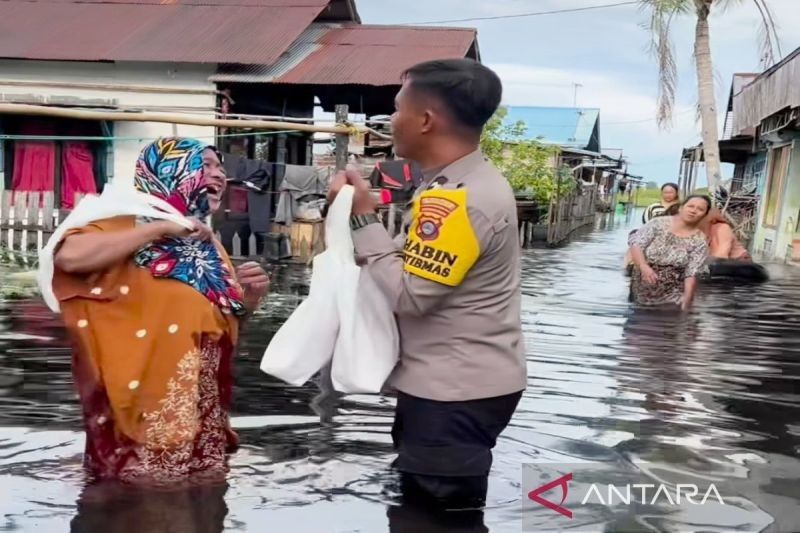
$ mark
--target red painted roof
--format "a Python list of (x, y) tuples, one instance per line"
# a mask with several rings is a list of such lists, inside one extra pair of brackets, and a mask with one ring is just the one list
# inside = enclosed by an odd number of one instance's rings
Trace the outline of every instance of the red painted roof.
[(153, 61), (209, 63), (272, 64), (327, 7), (331, 0), (126, 0), (40, 0), (36, 1), (2, 0), (0, 4), (0, 57), (9, 58), (48, 60), (119, 61)]

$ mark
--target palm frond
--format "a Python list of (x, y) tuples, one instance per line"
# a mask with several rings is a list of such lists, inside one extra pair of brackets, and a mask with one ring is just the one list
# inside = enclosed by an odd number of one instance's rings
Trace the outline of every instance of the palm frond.
[[(760, 57), (764, 63), (764, 68), (768, 68), (783, 56), (776, 23), (771, 10), (765, 0), (751, 0), (759, 12), (762, 22), (759, 26), (758, 33), (758, 37)], [(724, 11), (736, 5), (740, 5), (746, 0), (713, 0), (714, 7)]]
[(666, 129), (671, 127), (678, 76), (670, 30), (672, 21), (675, 15), (689, 11), (692, 5), (692, 0), (642, 0), (641, 7), (650, 11), (649, 30), (651, 34), (650, 50), (657, 62), (658, 66), (657, 122), (660, 127)]
[(762, 40), (762, 50), (765, 45), (770, 47), (769, 56), (774, 58), (774, 51), (777, 51), (777, 58), (780, 59), (783, 57), (779, 36), (777, 30), (777, 26), (771, 10), (765, 0), (753, 0), (760, 12), (764, 23), (763, 29), (766, 35)]
[(772, 35), (769, 21), (761, 3), (757, 0), (752, 1), (758, 10), (762, 20), (762, 25), (759, 25), (758, 35), (760, 56), (763, 62), (763, 68), (768, 68), (775, 63), (774, 52), (774, 48), (772, 44)]

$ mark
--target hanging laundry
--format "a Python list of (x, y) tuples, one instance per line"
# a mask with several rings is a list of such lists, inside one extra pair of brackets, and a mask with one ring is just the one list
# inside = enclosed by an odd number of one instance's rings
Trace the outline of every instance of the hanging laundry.
[(370, 183), (373, 187), (381, 190), (381, 197), (382, 203), (405, 203), (411, 200), (414, 192), (422, 182), (423, 176), (420, 168), (415, 164), (406, 160), (389, 160), (376, 163), (375, 167), (369, 179)]
[(97, 194), (97, 186), (94, 171), (95, 158), (88, 143), (81, 141), (69, 141), (64, 143), (62, 153), (62, 173), (61, 206), (66, 209), (74, 209), (76, 195)]
[[(36, 140), (16, 140), (14, 144), (14, 153), (12, 183), (12, 191), (34, 191), (41, 192), (54, 190), (56, 145), (54, 141)], [(53, 125), (49, 122), (36, 120), (25, 123), (19, 132), (23, 135), (52, 136), (55, 132)]]
[(276, 211), (275, 222), (288, 225), (298, 218), (310, 220), (321, 219), (321, 211), (324, 204), (328, 185), (328, 170), (309, 166), (286, 165), (284, 177), (280, 187), (280, 197)]

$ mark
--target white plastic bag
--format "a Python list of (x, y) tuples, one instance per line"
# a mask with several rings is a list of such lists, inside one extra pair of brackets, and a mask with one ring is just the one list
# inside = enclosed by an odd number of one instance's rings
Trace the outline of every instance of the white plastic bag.
[(275, 335), (267, 348), (261, 363), (261, 370), (293, 385), (302, 385), (333, 358), (332, 379), (335, 389), (341, 392), (378, 392), (396, 364), (398, 356), (399, 339), (393, 313), (385, 298), (366, 272), (356, 265), (349, 221), (354, 190), (351, 186), (345, 186), (339, 193), (328, 213), (325, 226), (326, 251), (314, 258), (309, 296), (293, 313)]
[(44, 301), (53, 312), (60, 312), (60, 307), (52, 287), (54, 268), (54, 251), (68, 230), (86, 226), (93, 222), (119, 216), (137, 216), (172, 221), (189, 229), (193, 228), (193, 224), (168, 203), (151, 195), (139, 192), (131, 185), (123, 185), (115, 182), (106, 185), (102, 195), (87, 195), (56, 229), (46, 245), (39, 253), (39, 267), (37, 273), (37, 281)]
[(331, 377), (335, 390), (352, 393), (375, 393), (380, 392), (386, 380), (396, 365), (399, 357), (399, 335), (394, 314), (385, 296), (366, 270), (362, 269), (354, 284), (351, 277), (347, 278), (347, 285), (340, 285), (340, 330), (334, 352)]
[[(348, 225), (353, 193), (352, 187), (345, 187), (339, 194), (329, 210), (325, 223), (326, 250), (313, 259), (311, 280), (308, 297), (300, 304), (275, 334), (267, 347), (260, 366), (262, 371), (295, 386), (303, 385), (331, 359), (339, 330), (339, 315), (337, 301), (337, 289), (348, 263), (357, 268), (352, 257), (352, 239)], [(347, 243), (350, 239), (350, 258), (347, 257)]]

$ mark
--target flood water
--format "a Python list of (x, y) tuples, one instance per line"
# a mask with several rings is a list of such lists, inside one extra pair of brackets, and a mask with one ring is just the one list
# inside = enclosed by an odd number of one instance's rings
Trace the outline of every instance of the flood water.
[[(295, 268), (276, 271), (276, 287), (266, 312), (248, 324), (238, 366), (233, 422), (243, 446), (233, 458), (229, 486), (197, 489), (189, 493), (114, 493), (108, 489), (82, 486), (80, 416), (70, 377), (70, 358), (60, 323), (39, 301), (4, 302), (0, 315), (0, 531), (199, 532), (236, 531), (312, 532), (465, 531), (520, 532), (522, 520), (521, 464), (538, 461), (619, 463), (635, 468), (674, 470), (749, 483), (734, 512), (712, 513), (702, 518), (650, 516), (640, 519), (641, 531), (800, 531), (800, 268), (771, 266), (772, 281), (759, 286), (703, 286), (696, 312), (689, 316), (631, 310), (627, 301), (627, 282), (621, 268), (628, 225), (605, 222), (563, 248), (526, 250), (523, 260), (523, 322), (527, 349), (529, 385), (511, 425), (499, 439), (490, 483), (488, 507), (482, 519), (443, 524), (412, 509), (394, 507), (391, 440), (392, 398), (370, 396), (320, 397), (317, 387), (290, 388), (260, 373), (258, 364), (269, 337), (303, 297), (307, 272)], [(600, 519), (591, 531), (617, 531), (617, 525)]]

